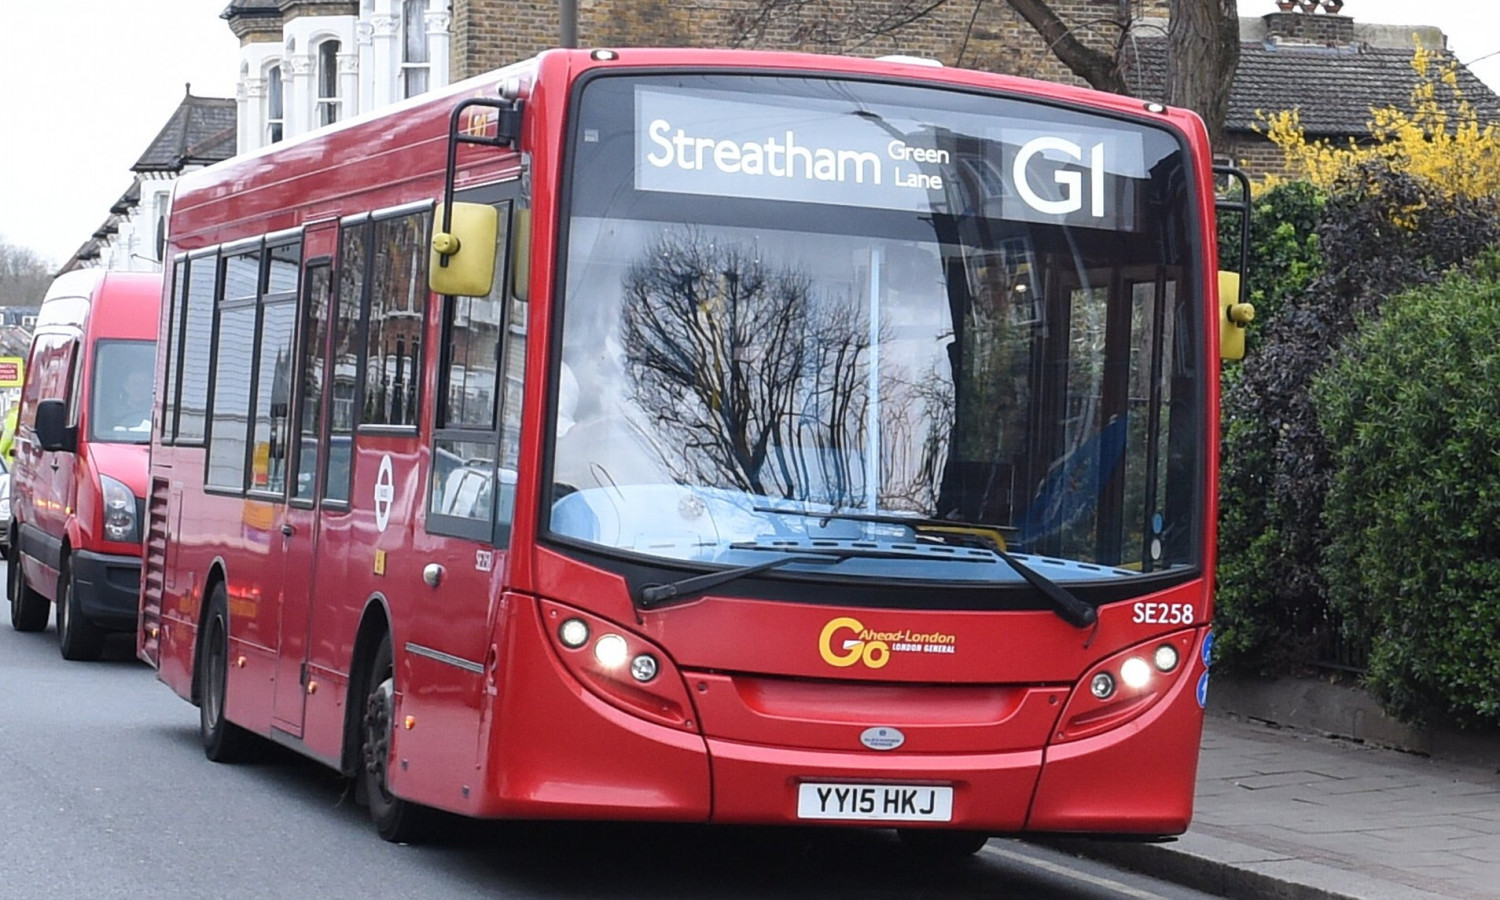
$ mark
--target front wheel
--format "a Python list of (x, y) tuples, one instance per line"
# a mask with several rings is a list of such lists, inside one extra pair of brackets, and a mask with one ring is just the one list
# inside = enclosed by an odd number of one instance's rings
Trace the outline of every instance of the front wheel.
[(82, 615), (76, 585), (71, 573), (71, 567), (65, 559), (59, 579), (57, 606), (57, 632), (60, 652), (63, 658), (72, 661), (90, 661), (97, 660), (102, 656), (105, 632)]
[(367, 692), (362, 726), (361, 765), (358, 773), (360, 792), (366, 799), (372, 819), (381, 837), (389, 842), (413, 843), (425, 836), (432, 825), (433, 810), (392, 795), (388, 787), (395, 713), (394, 699), (395, 693), (393, 656), (390, 638), (385, 635), (373, 656), (366, 683)]
[(229, 648), (226, 589), (221, 581), (210, 595), (207, 614), (202, 624), (203, 632), (196, 659), (197, 679), (199, 684), (200, 737), (206, 757), (215, 762), (233, 762), (249, 756), (255, 745), (256, 736), (225, 718)]
[(20, 632), (37, 632), (45, 630), (52, 606), (47, 599), (31, 588), (25, 579), (19, 552), (13, 539), (7, 553), (7, 593), (10, 605), (10, 618), (13, 629)]
[(957, 830), (917, 829), (897, 829), (898, 838), (910, 853), (926, 858), (955, 860), (970, 856), (976, 853), (986, 845), (989, 835), (983, 832)]

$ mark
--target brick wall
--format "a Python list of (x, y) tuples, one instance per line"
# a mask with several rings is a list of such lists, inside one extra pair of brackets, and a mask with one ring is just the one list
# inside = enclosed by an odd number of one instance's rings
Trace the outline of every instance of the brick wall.
[(1270, 173), (1284, 175), (1288, 174), (1284, 155), (1280, 149), (1268, 139), (1260, 135), (1245, 133), (1228, 135), (1227, 143), (1227, 151), (1224, 155), (1235, 165), (1245, 170), (1253, 176), (1258, 176)]
[[(1001, 0), (949, 0), (932, 12), (881, 36), (869, 37), (867, 24), (893, 18), (916, 4), (911, 0), (820, 0), (801, 15), (760, 23), (754, 15), (760, 5), (753, 0), (577, 0), (579, 46), (647, 46), (746, 47), (875, 56), (896, 53), (932, 57), (947, 64), (1080, 84), (1046, 48), (1034, 29)], [(557, 0), (453, 0), (452, 77), (458, 80), (524, 58), (557, 44), (559, 29)], [(1122, 0), (1054, 0), (1054, 9), (1085, 43), (1109, 53), (1118, 39)], [(1124, 0), (1123, 5), (1133, 16), (1166, 17), (1167, 0)]]
[(1353, 43), (1355, 38), (1355, 23), (1351, 17), (1338, 15), (1314, 15), (1292, 12), (1273, 12), (1262, 17), (1268, 37), (1315, 44), (1336, 45), (1347, 45)]
[[(1002, 0), (977, 0), (978, 5), (950, 0), (934, 13), (882, 38), (855, 40), (844, 23), (895, 6), (902, 0), (820, 0), (817, 15), (773, 22), (760, 29), (747, 24), (755, 0), (577, 0), (579, 46), (588, 47), (670, 46), (741, 47), (847, 53), (864, 56), (900, 53), (936, 58), (947, 64), (1081, 85), (1044, 46), (1038, 34)], [(557, 45), (559, 29), (557, 0), (453, 0), (452, 77), (454, 81), (520, 60)], [(1085, 42), (1107, 51), (1119, 33), (1111, 22), (1120, 9), (1118, 0), (1054, 0), (1054, 8)], [(1281, 151), (1260, 135), (1231, 135), (1227, 158), (1254, 174), (1284, 171)], [(1132, 16), (1166, 19), (1168, 0), (1128, 0)]]

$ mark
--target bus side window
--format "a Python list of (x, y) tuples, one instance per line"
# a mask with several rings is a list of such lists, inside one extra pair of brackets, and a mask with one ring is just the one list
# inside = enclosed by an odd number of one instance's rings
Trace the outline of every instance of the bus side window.
[(524, 306), (507, 291), (506, 267), (510, 240), (511, 203), (498, 202), (498, 225), (493, 248), (495, 271), (488, 296), (445, 296), (442, 365), (438, 383), (446, 386), (437, 401), (432, 474), (429, 482), (428, 531), (507, 543), (514, 502), (522, 356), (525, 327)]
[(323, 491), (324, 500), (339, 503), (348, 502), (352, 475), (352, 441), (355, 422), (360, 358), (362, 351), (361, 312), (367, 272), (370, 223), (368, 218), (342, 222), (341, 228), (336, 297), (334, 301), (333, 329), (329, 376), (330, 385), (329, 436)]

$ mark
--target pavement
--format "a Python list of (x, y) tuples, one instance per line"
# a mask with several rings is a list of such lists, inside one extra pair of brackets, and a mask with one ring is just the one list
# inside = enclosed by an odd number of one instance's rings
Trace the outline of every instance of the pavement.
[[(1244, 698), (1229, 705), (1210, 703), (1202, 744), (1193, 823), (1185, 835), (1163, 844), (1136, 844), (1064, 839), (1052, 845), (1221, 896), (1299, 900), (1429, 900), (1433, 898), (1500, 898), (1500, 741), (1459, 743), (1463, 750), (1437, 755), (1378, 745), (1365, 738), (1307, 726), (1308, 721), (1328, 722), (1329, 705), (1305, 702), (1273, 710), (1280, 721), (1261, 718), (1267, 704)], [(1347, 724), (1357, 726), (1369, 720), (1368, 709), (1350, 709), (1335, 702)], [(1408, 742), (1431, 746), (1430, 736), (1413, 732)]]

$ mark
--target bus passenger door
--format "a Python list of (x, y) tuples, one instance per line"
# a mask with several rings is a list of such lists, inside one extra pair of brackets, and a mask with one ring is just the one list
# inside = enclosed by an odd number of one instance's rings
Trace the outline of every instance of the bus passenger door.
[(293, 421), (287, 441), (289, 480), (288, 500), (279, 535), (284, 547), (284, 570), (273, 718), (276, 729), (301, 739), (309, 696), (308, 645), (320, 533), (320, 481), (327, 446), (323, 388), (332, 295), (332, 255), (336, 246), (337, 226), (332, 222), (306, 230), (298, 309), (298, 338)]
[[(470, 718), (482, 743), (487, 711), (485, 676), (503, 650), (495, 641), (505, 614), (498, 591), (514, 513), (527, 313), (525, 293), (512, 290), (512, 245), (521, 230), (514, 222), (514, 183), (470, 192), (465, 201), (491, 203), (499, 210), (493, 285), (487, 296), (443, 296), (440, 356), (432, 435), (431, 470), (426, 487), (424, 533), (417, 537), (419, 558), (443, 574), (415, 618), (407, 647), (415, 683), (444, 684), (449, 690), (418, 699), (408, 695), (408, 703), (423, 705), (451, 721)], [(479, 746), (432, 748), (449, 766), (471, 765)]]

